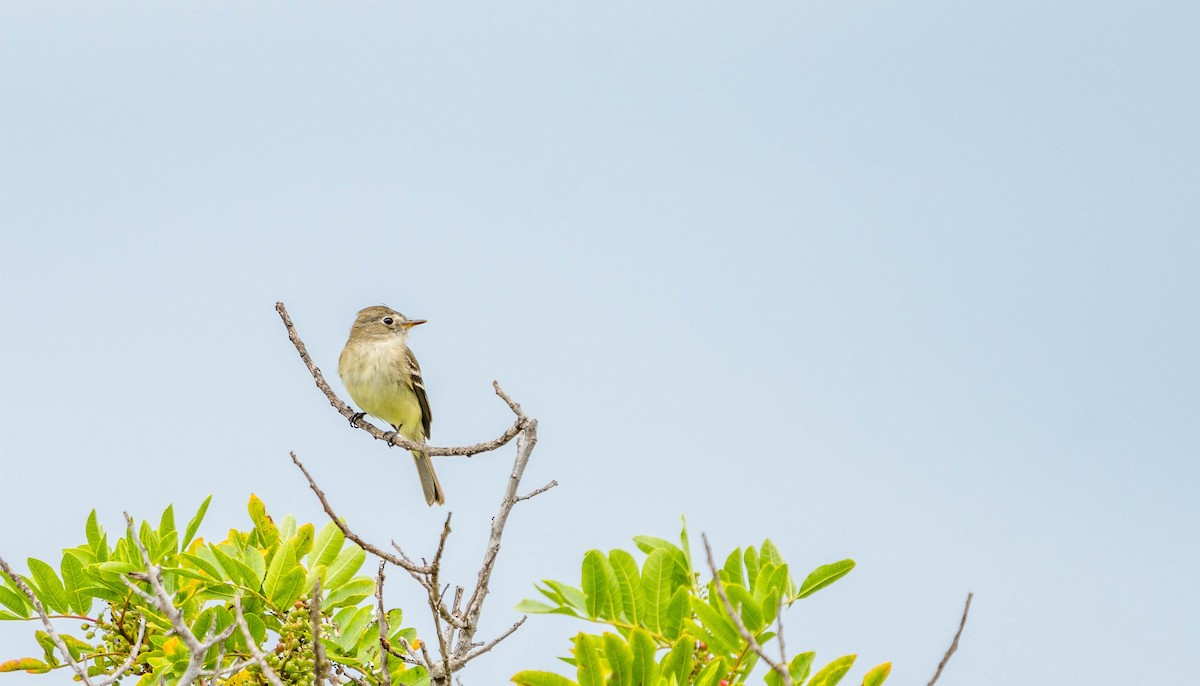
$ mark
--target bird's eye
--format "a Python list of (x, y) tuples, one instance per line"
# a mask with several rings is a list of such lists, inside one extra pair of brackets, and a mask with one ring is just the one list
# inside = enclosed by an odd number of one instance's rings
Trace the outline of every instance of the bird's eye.
[(385, 325), (389, 326), (393, 325), (394, 321), (395, 320), (391, 317), (385, 317), (381, 320)]

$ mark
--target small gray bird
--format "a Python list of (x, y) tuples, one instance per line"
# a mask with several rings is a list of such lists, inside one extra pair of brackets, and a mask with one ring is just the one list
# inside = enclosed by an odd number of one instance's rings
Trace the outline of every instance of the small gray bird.
[[(359, 311), (339, 360), (338, 372), (354, 403), (363, 411), (391, 424), (399, 435), (418, 443), (424, 443), (430, 436), (431, 413), (418, 362), (407, 343), (409, 329), (427, 320), (408, 320), (403, 314), (384, 306), (372, 306)], [(444, 492), (434, 470), (430, 456), (424, 452), (412, 451), (426, 501), (431, 505), (445, 503)]]

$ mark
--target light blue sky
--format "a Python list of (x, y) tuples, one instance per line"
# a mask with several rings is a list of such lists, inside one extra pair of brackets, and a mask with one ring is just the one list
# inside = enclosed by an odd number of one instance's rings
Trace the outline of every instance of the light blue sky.
[[(286, 7), (285, 3), (109, 7), (19, 2), (0, 5), (0, 371), (1, 554), (17, 563), (79, 542), (91, 507), (115, 530), (123, 509), (153, 517), (170, 501), (186, 511), (214, 492), (207, 534), (244, 524), (247, 494), (257, 491), (276, 515), (322, 516), (286, 455), (295, 449), (362, 534), (429, 555), (442, 515), (423, 506), (410, 460), (348, 429), (312, 386), (271, 307), (284, 299), (317, 361), (331, 376), (355, 310), (382, 301), (431, 322), (413, 334), (434, 407), (433, 442), (452, 445), (490, 438), (509, 422), (488, 384), (497, 378), (542, 424), (528, 486), (558, 478), (561, 488), (519, 507), (512, 519), (484, 629), (501, 630), (540, 577), (577, 581), (584, 550), (628, 545), (633, 534), (675, 535), (683, 513), (722, 550), (772, 537), (797, 569), (853, 556), (859, 569), (790, 613), (789, 645), (827, 659), (857, 651), (864, 666), (892, 659), (894, 684), (925, 684), (952, 635), (966, 591), (977, 593), (971, 622), (942, 684), (1189, 683), (1200, 641), (1200, 277), (1200, 10), (1194, 2), (645, 4), (479, 3)], [(450, 560), (460, 581), (471, 581), (512, 455), (438, 461), (456, 523)], [(558, 668), (576, 626), (561, 617), (536, 617), (505, 646), (466, 673), (466, 684), (500, 684), (518, 668)], [(35, 653), (31, 626), (0, 625), (3, 658)], [(390, 598), (422, 616), (416, 593), (395, 573)], [(60, 677), (1, 676), (0, 684), (62, 684)]]

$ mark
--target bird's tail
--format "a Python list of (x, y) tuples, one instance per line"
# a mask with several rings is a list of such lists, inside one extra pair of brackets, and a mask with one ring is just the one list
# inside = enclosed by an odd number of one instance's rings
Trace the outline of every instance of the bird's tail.
[(444, 492), (436, 474), (430, 457), (427, 453), (412, 451), (423, 492), (428, 505), (444, 504), (445, 500)]

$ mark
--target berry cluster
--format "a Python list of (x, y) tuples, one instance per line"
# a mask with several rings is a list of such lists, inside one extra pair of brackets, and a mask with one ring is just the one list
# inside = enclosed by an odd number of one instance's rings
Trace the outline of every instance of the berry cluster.
[[(312, 626), (308, 607), (304, 598), (300, 598), (286, 616), (279, 631), (280, 639), (274, 650), (266, 655), (266, 661), (283, 683), (289, 686), (309, 685), (313, 682), (315, 663)], [(258, 679), (258, 683), (263, 684), (267, 683), (256, 664), (249, 669)]]

